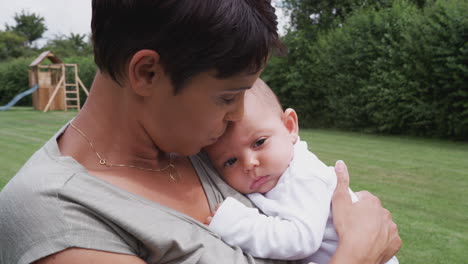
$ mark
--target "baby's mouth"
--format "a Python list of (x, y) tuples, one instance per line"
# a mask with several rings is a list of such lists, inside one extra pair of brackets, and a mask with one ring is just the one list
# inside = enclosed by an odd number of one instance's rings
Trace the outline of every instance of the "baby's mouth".
[(267, 176), (261, 176), (256, 179), (251, 183), (250, 188), (251, 190), (255, 190), (257, 189), (269, 180), (269, 175), (265, 175)]

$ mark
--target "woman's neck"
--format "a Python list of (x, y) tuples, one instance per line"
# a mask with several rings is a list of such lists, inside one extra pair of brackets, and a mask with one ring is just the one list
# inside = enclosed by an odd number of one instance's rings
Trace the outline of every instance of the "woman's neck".
[[(71, 152), (73, 157), (94, 163), (89, 158), (89, 152), (98, 152), (103, 158), (112, 163), (117, 164), (128, 164), (148, 168), (159, 168), (161, 163), (167, 163), (166, 155), (161, 155), (162, 153), (148, 134), (140, 122), (134, 106), (136, 100), (131, 93), (130, 89), (125, 87), (121, 87), (102, 74), (98, 73), (93, 83), (90, 94), (84, 106), (73, 122), (76, 127), (86, 135), (90, 142), (94, 145), (95, 151), (93, 151), (87, 139), (78, 132), (69, 127), (61, 139), (59, 143), (62, 152)], [(95, 153), (92, 154), (97, 163), (99, 161)]]

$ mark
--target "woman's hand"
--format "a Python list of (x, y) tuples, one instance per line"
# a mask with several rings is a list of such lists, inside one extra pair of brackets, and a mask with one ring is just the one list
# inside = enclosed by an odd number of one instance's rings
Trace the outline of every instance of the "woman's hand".
[(339, 244), (336, 252), (330, 263), (384, 263), (397, 253), (400, 248), (402, 243), (398, 233), (397, 225), (392, 220), (390, 212), (382, 206), (379, 199), (368, 192), (360, 192), (356, 193), (360, 201), (353, 204), (349, 195), (349, 174), (346, 166), (343, 161), (338, 161), (335, 166), (335, 170), (337, 175), (337, 186), (332, 201), (332, 210), (334, 226), (339, 237)]

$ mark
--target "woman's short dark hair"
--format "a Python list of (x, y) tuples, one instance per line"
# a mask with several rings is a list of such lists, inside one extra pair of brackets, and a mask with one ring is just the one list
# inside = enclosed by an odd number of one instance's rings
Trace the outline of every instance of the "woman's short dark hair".
[(216, 78), (226, 78), (245, 71), (256, 73), (264, 66), (270, 54), (275, 51), (281, 54), (285, 49), (278, 37), (275, 11), (269, 0), (92, 0), (92, 37), (94, 48), (95, 61), (100, 70), (110, 75), (115, 81), (120, 82), (124, 77), (124, 69), (133, 55), (141, 49), (150, 49), (156, 51), (160, 56), (160, 61), (165, 71), (170, 77), (177, 93), (192, 76), (214, 68), (217, 72)]

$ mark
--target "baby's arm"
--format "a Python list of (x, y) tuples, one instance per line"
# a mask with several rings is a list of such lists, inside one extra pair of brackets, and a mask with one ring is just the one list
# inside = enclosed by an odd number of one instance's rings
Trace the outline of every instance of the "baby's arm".
[[(233, 246), (239, 246), (246, 252), (255, 257), (260, 257), (264, 258), (276, 256), (276, 259), (301, 259), (310, 255), (316, 251), (320, 243), (313, 242), (309, 245), (307, 241), (301, 243), (294, 233), (303, 231), (289, 220), (278, 217), (273, 217), (262, 214), (257, 209), (247, 207), (229, 196), (223, 203), (218, 205), (214, 215), (209, 217), (205, 223), (223, 238), (225, 242)], [(313, 240), (321, 242), (323, 235), (322, 228), (318, 227), (317, 230), (306, 230), (303, 235), (311, 231), (312, 237), (315, 236)], [(264, 242), (259, 236), (259, 233), (263, 233), (272, 234), (270, 238), (266, 237)], [(353, 202), (357, 201), (357, 196), (349, 189)], [(253, 198), (258, 202), (262, 200), (262, 194), (250, 195), (252, 197), (258, 195), (259, 199)], [(282, 228), (285, 234), (281, 234), (276, 228)], [(275, 207), (274, 202), (267, 207)], [(294, 229), (292, 233), (288, 232), (290, 228)], [(275, 228), (275, 230), (268, 230), (268, 227)], [(216, 214), (215, 221), (211, 221)], [(264, 207), (266, 208), (266, 202)]]
[[(247, 207), (233, 198), (228, 197), (221, 205), (212, 219), (209, 227), (222, 237), (225, 242), (233, 246), (237, 246), (241, 247), (243, 251), (255, 257), (288, 260), (304, 258), (311, 254), (310, 250), (315, 253), (322, 240), (314, 242), (306, 237), (310, 231), (306, 225), (300, 221), (293, 221), (276, 216), (267, 216), (260, 213), (258, 209)], [(324, 228), (320, 228), (322, 237)]]

